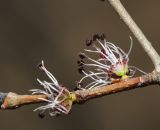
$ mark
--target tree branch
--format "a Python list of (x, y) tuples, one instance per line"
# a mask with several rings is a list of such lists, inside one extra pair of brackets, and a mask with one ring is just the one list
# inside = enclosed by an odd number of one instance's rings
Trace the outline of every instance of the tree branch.
[[(80, 104), (94, 98), (97, 98), (102, 96), (120, 92), (125, 91), (127, 91), (133, 89), (140, 88), (151, 85), (160, 83), (160, 73), (155, 71), (153, 72), (142, 76), (129, 79), (120, 81), (120, 82), (102, 87), (98, 88), (89, 89), (79, 90), (71, 92), (70, 93), (76, 97), (74, 101), (75, 104)], [(0, 100), (1, 105), (1, 109), (14, 109), (24, 105), (32, 104), (39, 103), (45, 102), (39, 98), (42, 98), (47, 99), (47, 96), (45, 95), (20, 95), (10, 92), (5, 96), (2, 95), (6, 95), (2, 93), (0, 96), (5, 99), (4, 100)]]
[(160, 72), (160, 57), (159, 55), (153, 47), (151, 43), (146, 37), (139, 27), (137, 25), (129, 14), (120, 1), (121, 0), (108, 0), (108, 1), (114, 9), (119, 15), (120, 17), (127, 26), (137, 39), (152, 61), (155, 67), (155, 70), (159, 72)]

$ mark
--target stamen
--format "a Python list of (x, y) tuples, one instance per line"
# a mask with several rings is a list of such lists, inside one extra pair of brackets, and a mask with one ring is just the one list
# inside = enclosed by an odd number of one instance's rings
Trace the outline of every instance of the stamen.
[(38, 79), (37, 80), (40, 84), (41, 85), (44, 87), (44, 90), (36, 89), (32, 89), (32, 94), (43, 94), (47, 96), (48, 97), (47, 99), (43, 98), (39, 98), (39, 99), (44, 101), (48, 103), (47, 105), (41, 106), (35, 109), (34, 111), (39, 111), (37, 110), (42, 111), (39, 114), (40, 117), (43, 118), (45, 110), (49, 110), (49, 114), (52, 116), (56, 116), (55, 115), (63, 113), (66, 114), (69, 112), (70, 108), (70, 107), (66, 106), (69, 108), (64, 107), (62, 102), (66, 99), (66, 97), (69, 93), (69, 91), (60, 85), (59, 84), (55, 77), (45, 68), (43, 61), (42, 62), (39, 66), (40, 66), (40, 70), (41, 68), (46, 74), (52, 82), (51, 83), (46, 81), (43, 81), (43, 82)]
[[(122, 80), (125, 75), (129, 77), (129, 73), (128, 67), (129, 69), (128, 63), (129, 59), (128, 57), (131, 51), (132, 47), (132, 39), (131, 41), (131, 45), (129, 50), (128, 53), (125, 53), (121, 48), (110, 42), (106, 41), (106, 36), (103, 34), (99, 35), (94, 33), (93, 38), (88, 44), (89, 45), (94, 42), (93, 46), (91, 46), (95, 48), (93, 50), (91, 49), (84, 49), (86, 53), (98, 54), (99, 58), (95, 59), (88, 56), (87, 54), (83, 53), (79, 54), (81, 60), (82, 59), (87, 58), (85, 59), (90, 61), (88, 62), (78, 61), (78, 65), (80, 66), (79, 71), (84, 74), (84, 76), (80, 81), (81, 84), (85, 79), (90, 78), (92, 81), (84, 88), (88, 88), (89, 89), (94, 87), (98, 87), (112, 83), (112, 80), (122, 78)], [(86, 72), (83, 67), (85, 67), (85, 69), (90, 67), (94, 67), (90, 70), (95, 70)]]
[(127, 57), (130, 55), (133, 45), (133, 40), (131, 36), (129, 36), (130, 40), (131, 40), (130, 45), (129, 52), (128, 50)]
[(80, 53), (79, 56), (82, 60), (83, 59), (85, 58), (85, 55), (82, 53)]

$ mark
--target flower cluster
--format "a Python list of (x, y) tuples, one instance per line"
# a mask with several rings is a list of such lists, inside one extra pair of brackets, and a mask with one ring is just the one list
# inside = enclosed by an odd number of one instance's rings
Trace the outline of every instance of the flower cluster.
[[(86, 41), (86, 45), (92, 49), (84, 49), (85, 53), (81, 53), (79, 54), (80, 60), (76, 63), (78, 63), (79, 69), (78, 69), (80, 73), (84, 74), (84, 76), (79, 80), (78, 84), (78, 88), (89, 89), (100, 87), (111, 84), (130, 77), (133, 77), (136, 71), (137, 70), (138, 70), (143, 73), (146, 73), (141, 70), (133, 66), (129, 66), (128, 61), (129, 63), (129, 55), (131, 51), (132, 47), (132, 40), (131, 38), (131, 43), (129, 51), (127, 53), (122, 50), (121, 48), (110, 42), (106, 41), (106, 38), (104, 34), (100, 35), (95, 34), (92, 39)], [(48, 110), (50, 115), (53, 116), (61, 114), (61, 113), (68, 114), (72, 106), (72, 102), (76, 101), (76, 94), (68, 91), (66, 88), (59, 84), (55, 77), (45, 68), (43, 60), (42, 62), (39, 66), (39, 67), (48, 77), (51, 81), (52, 82), (42, 81), (38, 79), (37, 78), (38, 82), (45, 88), (43, 90), (39, 89), (32, 89), (32, 94), (42, 94), (46, 96), (46, 98), (39, 98), (42, 100), (47, 103), (47, 105), (41, 106), (35, 109), (34, 111), (40, 110), (40, 117), (43, 117), (46, 110)], [(85, 87), (82, 87), (83, 84)]]
[(44, 114), (46, 110), (49, 110), (49, 114), (52, 116), (58, 115), (62, 113), (66, 114), (70, 111), (72, 103), (72, 101), (71, 96), (69, 91), (61, 85), (59, 85), (59, 84), (55, 77), (45, 68), (44, 64), (43, 60), (42, 62), (39, 66), (39, 67), (48, 77), (52, 82), (43, 81), (43, 82), (38, 79), (37, 79), (41, 86), (42, 85), (44, 88), (44, 90), (38, 89), (33, 89), (29, 91), (32, 91), (32, 94), (43, 94), (47, 96), (48, 98), (46, 99), (42, 98), (40, 99), (48, 103), (47, 105), (41, 106), (35, 109), (34, 111), (40, 110), (41, 112), (39, 114), (41, 118)]
[[(91, 89), (91, 88), (104, 86), (105, 85), (113, 83), (114, 80), (119, 79), (125, 79), (134, 75), (135, 71), (135, 69), (130, 69), (135, 67), (131, 67), (128, 65), (129, 59), (129, 55), (131, 51), (132, 47), (132, 40), (131, 38), (131, 43), (129, 51), (126, 53), (119, 47), (114, 44), (110, 42), (106, 41), (106, 38), (104, 34), (100, 35), (97, 34), (93, 36), (93, 39), (89, 40), (86, 41), (86, 45), (89, 46), (91, 46), (92, 49), (84, 49), (86, 53), (81, 53), (79, 54), (80, 60), (78, 61), (79, 71), (79, 72), (84, 74), (84, 76), (79, 82), (80, 87), (83, 83), (82, 83), (84, 80), (89, 78), (91, 81), (89, 84), (85, 85), (85, 88)], [(91, 58), (88, 54), (88, 53), (94, 55), (94, 58)], [(88, 67), (90, 67), (90, 71), (86, 71), (87, 66)]]

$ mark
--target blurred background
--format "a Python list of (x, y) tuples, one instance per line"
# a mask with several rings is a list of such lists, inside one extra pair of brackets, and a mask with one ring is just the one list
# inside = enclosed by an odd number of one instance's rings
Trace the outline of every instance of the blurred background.
[[(0, 91), (5, 92), (13, 91), (22, 94), (29, 94), (28, 90), (41, 87), (36, 80), (37, 77), (41, 79), (46, 78), (44, 74), (37, 68), (37, 64), (44, 60), (46, 67), (54, 74), (58, 81), (66, 86), (72, 91), (76, 86), (75, 82), (81, 78), (81, 76), (77, 70), (77, 65), (78, 53), (84, 49), (85, 47), (84, 41), (89, 38), (95, 33), (105, 33), (108, 41), (115, 43), (121, 47), (126, 51), (128, 51), (130, 44), (129, 34), (131, 35), (134, 43), (130, 58), (130, 64), (140, 68), (147, 72), (151, 72), (153, 70), (153, 66), (150, 60), (137, 41), (112, 8), (107, 2), (102, 2), (98, 0), (5, 0), (0, 2)], [(53, 117), (47, 116), (43, 119), (38, 118), (37, 113), (32, 111), (40, 105), (40, 104), (25, 106), (15, 110), (0, 111), (0, 129), (5, 130), (13, 129), (20, 130), (98, 130), (143, 130), (160, 129), (160, 116), (159, 112), (160, 108), (160, 90), (159, 86), (151, 86), (142, 89), (138, 89), (107, 96), (89, 101), (82, 105), (74, 105), (69, 115), (62, 115), (58, 117)], [(152, 41), (154, 47), (160, 52), (159, 38), (160, 26), (160, 19), (159, 15), (160, 9), (160, 0), (154, 0), (150, 1), (142, 0), (129, 0), (131, 1), (121, 0), (150, 41)]]

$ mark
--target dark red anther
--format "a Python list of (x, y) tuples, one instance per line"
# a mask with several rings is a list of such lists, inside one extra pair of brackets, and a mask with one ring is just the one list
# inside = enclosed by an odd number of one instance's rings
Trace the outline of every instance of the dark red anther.
[(82, 63), (78, 60), (77, 63), (78, 65)]
[(100, 39), (100, 36), (98, 34), (94, 34), (93, 37), (93, 41), (97, 41), (95, 40)]
[(93, 41), (91, 40), (86, 40), (86, 46), (88, 46), (92, 45)]
[(77, 63), (79, 67), (80, 65), (80, 67), (84, 65), (84, 61), (82, 60), (78, 60)]
[(84, 64), (85, 62), (82, 60), (79, 61)]
[(45, 66), (41, 63), (37, 65), (38, 68), (44, 72), (43, 67)]
[(45, 114), (41, 112), (37, 115), (41, 118), (41, 119), (45, 117)]
[(78, 72), (81, 74), (83, 74), (84, 68), (82, 66), (78, 68)]
[(40, 63), (36, 66), (39, 68), (43, 67), (42, 63)]
[(82, 53), (80, 53), (79, 56), (82, 60), (83, 59), (85, 58), (85, 55)]

